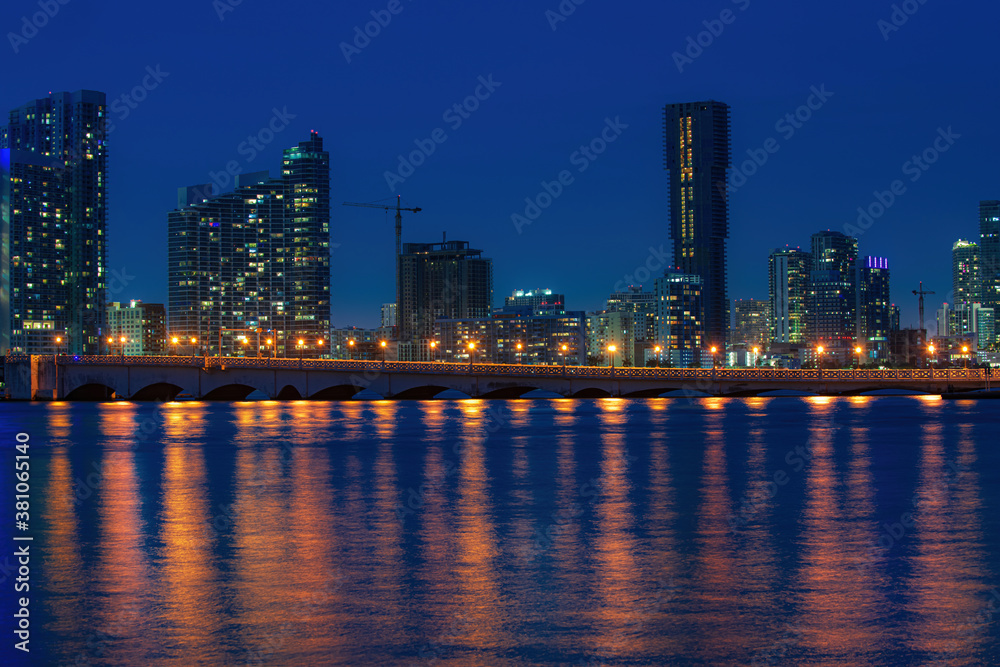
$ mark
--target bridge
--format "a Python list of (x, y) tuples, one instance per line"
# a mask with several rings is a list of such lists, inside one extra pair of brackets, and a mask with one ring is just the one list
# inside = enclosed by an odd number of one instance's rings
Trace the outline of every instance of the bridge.
[(429, 399), (451, 389), (476, 398), (519, 398), (537, 389), (572, 398), (621, 397), (654, 397), (668, 395), (752, 396), (776, 390), (792, 390), (823, 395), (854, 395), (875, 390), (907, 390), (935, 394), (984, 388), (988, 382), (985, 369), (799, 370), (764, 368), (675, 369), (663, 368), (625, 368), (424, 362), (385, 362), (274, 358), (230, 358), (178, 356), (121, 356), (22, 355), (5, 358), (6, 397), (15, 400), (106, 400), (117, 398), (137, 401), (170, 400), (185, 396), (205, 400), (244, 400), (257, 390), (271, 399), (345, 400), (367, 390), (389, 399)]

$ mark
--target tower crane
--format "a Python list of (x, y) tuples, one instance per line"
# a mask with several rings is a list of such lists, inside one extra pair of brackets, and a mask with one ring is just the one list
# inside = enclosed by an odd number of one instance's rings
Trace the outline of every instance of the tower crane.
[(399, 262), (401, 251), (402, 211), (406, 211), (416, 213), (421, 211), (422, 209), (418, 207), (410, 208), (405, 208), (401, 206), (401, 197), (397, 194), (397, 201), (395, 207), (377, 203), (360, 203), (344, 202), (343, 205), (348, 206), (373, 208), (396, 212), (395, 219), (395, 235), (396, 295), (397, 313), (399, 312), (400, 290), (400, 272)]
[(932, 295), (936, 293), (933, 291), (927, 291), (923, 290), (922, 281), (920, 281), (918, 290), (914, 290), (912, 291), (914, 295), (919, 295), (919, 311), (920, 329), (924, 331), (924, 295)]

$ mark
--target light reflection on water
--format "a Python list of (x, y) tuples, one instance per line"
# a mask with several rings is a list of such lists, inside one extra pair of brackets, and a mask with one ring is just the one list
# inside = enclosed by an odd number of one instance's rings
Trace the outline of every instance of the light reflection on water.
[[(212, 403), (4, 405), (2, 417), (33, 434), (32, 468), (40, 578), (34, 592), (40, 654), (46, 662), (122, 665), (253, 664), (925, 664), (990, 664), (1000, 648), (997, 625), (986, 617), (998, 577), (998, 454), (993, 446), (999, 408), (916, 398), (679, 399), (673, 400)], [(134, 437), (143, 427), (152, 433), (143, 444)]]

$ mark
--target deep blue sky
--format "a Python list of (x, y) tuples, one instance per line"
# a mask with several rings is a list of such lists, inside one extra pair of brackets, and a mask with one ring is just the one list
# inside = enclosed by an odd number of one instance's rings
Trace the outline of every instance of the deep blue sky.
[[(219, 2), (128, 3), (70, 0), (26, 43), (0, 45), (4, 77), (0, 106), (6, 110), (52, 91), (97, 89), (113, 100), (142, 83), (148, 66), (168, 74), (127, 117), (111, 113), (110, 267), (136, 276), (116, 298), (166, 302), (166, 213), (176, 205), (176, 187), (203, 182), (234, 159), (248, 171), (279, 169), (281, 151), (319, 130), (332, 157), (332, 297), (334, 326), (377, 326), (379, 305), (394, 299), (392, 221), (379, 211), (342, 207), (341, 201), (373, 201), (393, 196), (383, 174), (439, 127), (449, 137), (398, 190), (407, 204), (425, 209), (404, 219), (404, 242), (466, 239), (494, 259), (496, 302), (515, 288), (549, 287), (567, 294), (570, 309), (597, 309), (617, 283), (648, 261), (650, 247), (669, 249), (661, 112), (663, 104), (712, 98), (730, 103), (735, 162), (773, 136), (781, 147), (731, 199), (730, 296), (767, 298), (767, 252), (785, 244), (807, 247), (813, 231), (842, 228), (898, 178), (908, 189), (860, 238), (861, 253), (889, 257), (894, 299), (903, 308), (903, 325), (917, 323), (916, 300), (910, 293), (920, 279), (944, 301), (951, 290), (950, 246), (957, 238), (978, 236), (977, 201), (1000, 196), (996, 27), (1000, 13), (997, 3), (950, 3), (928, 0), (886, 41), (877, 21), (891, 19), (893, 2), (784, 3), (749, 0), (686, 3), (585, 1), (553, 31), (546, 10), (558, 11), (559, 0), (482, 3), (401, 0), (402, 11), (348, 64), (340, 46), (389, 1), (285, 2), (242, 1), (219, 19)], [(518, 234), (510, 218), (565, 168), (576, 179), (536, 221)], [(583, 174), (570, 161), (574, 151), (600, 134), (607, 117), (629, 126)], [(932, 145), (940, 127), (961, 136), (916, 183), (903, 173), (903, 163)], [(728, 8), (735, 18), (681, 73), (672, 56)], [(811, 86), (823, 86), (834, 95), (789, 139), (774, 124), (808, 100)], [(478, 76), (490, 77), (502, 85), (455, 131), (443, 113), (476, 91)], [(238, 146), (269, 123), (276, 107), (296, 116), (250, 164)], [(36, 0), (8, 0), (0, 10), (3, 33), (22, 31), (22, 17), (40, 11)]]

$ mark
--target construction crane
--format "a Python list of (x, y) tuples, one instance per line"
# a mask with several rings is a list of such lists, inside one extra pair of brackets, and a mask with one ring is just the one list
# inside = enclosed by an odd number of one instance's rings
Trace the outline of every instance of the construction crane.
[(914, 295), (919, 295), (919, 311), (920, 329), (924, 331), (924, 295), (932, 295), (936, 293), (933, 291), (927, 291), (923, 290), (922, 281), (920, 281), (918, 290), (914, 290), (912, 291)]
[(389, 211), (395, 210), (395, 245), (396, 285), (396, 296), (397, 310), (399, 307), (400, 294), (399, 269), (399, 260), (401, 253), (402, 212), (405, 211), (416, 213), (421, 211), (422, 209), (418, 207), (412, 208), (405, 208), (401, 207), (401, 197), (397, 194), (397, 201), (395, 207), (376, 203), (360, 203), (344, 202), (343, 205), (348, 206), (374, 208)]

